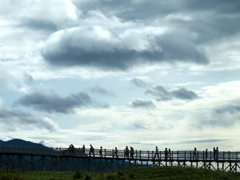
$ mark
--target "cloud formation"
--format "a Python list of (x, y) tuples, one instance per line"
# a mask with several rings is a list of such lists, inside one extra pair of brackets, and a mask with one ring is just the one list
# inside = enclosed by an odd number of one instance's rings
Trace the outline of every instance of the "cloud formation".
[(115, 96), (115, 94), (114, 93), (103, 88), (99, 86), (95, 86), (91, 88), (90, 87), (90, 91), (93, 93), (96, 93), (102, 95), (111, 96)]
[(86, 12), (93, 9), (97, 9), (103, 12), (108, 16), (114, 15), (126, 21), (139, 21), (145, 24), (148, 24), (154, 21), (157, 25), (161, 24), (165, 24), (169, 27), (173, 28), (174, 31), (179, 31), (185, 30), (189, 31), (189, 34), (182, 34), (186, 39), (190, 36), (195, 36), (194, 43), (205, 43), (211, 41), (215, 41), (222, 37), (231, 36), (238, 33), (240, 28), (239, 22), (239, 12), (240, 2), (237, 0), (232, 0), (230, 4), (228, 0), (211, 0), (205, 3), (200, 0), (190, 1), (192, 0), (179, 0), (177, 4), (175, 0), (161, 1), (156, 0), (148, 1), (140, 0), (142, 1), (121, 1), (121, 3), (113, 1), (108, 1), (94, 0), (94, 3), (87, 3), (84, 1), (75, 0), (75, 4), (78, 8), (82, 9)]
[(133, 78), (129, 81), (132, 83), (136, 86), (141, 88), (145, 88), (149, 86), (149, 84), (145, 82), (142, 78), (134, 77), (136, 78)]
[(149, 90), (145, 91), (145, 94), (149, 94), (152, 95), (158, 99), (155, 100), (160, 101), (166, 101), (174, 99), (189, 100), (193, 100), (199, 98), (199, 96), (194, 92), (183, 87), (179, 87), (178, 89), (174, 90), (169, 90), (162, 86), (156, 86)]
[(130, 104), (132, 107), (139, 108), (155, 108), (156, 106), (154, 104), (151, 100), (146, 100), (138, 99), (136, 100), (131, 102)]
[(56, 123), (50, 119), (46, 117), (38, 116), (38, 115), (25, 112), (19, 110), (13, 109), (0, 108), (0, 123), (2, 124), (8, 129), (15, 131), (19, 129), (46, 129), (50, 131), (54, 131), (58, 129), (58, 127)]
[[(63, 0), (56, 3), (56, 0), (52, 0), (44, 1), (41, 0), (37, 1), (14, 1), (10, 1), (2, 2), (2, 7), (1, 5), (0, 10), (8, 19), (13, 21), (16, 20), (18, 21), (15, 24), (16, 27), (20, 27), (29, 28), (34, 30), (53, 31), (71, 24), (81, 13), (71, 1), (67, 0)], [(18, 16), (12, 16), (12, 14), (18, 14)], [(49, 8), (53, 6), (55, 8)]]
[(20, 105), (31, 107), (35, 109), (36, 110), (42, 111), (50, 113), (60, 113), (67, 114), (73, 112), (75, 108), (77, 108), (87, 106), (94, 106), (98, 107), (107, 108), (109, 105), (105, 103), (100, 103), (94, 102), (88, 94), (84, 92), (80, 92), (75, 94), (72, 94), (66, 97), (61, 97), (55, 93), (49, 94), (42, 93), (38, 92), (36, 92), (24, 96), (17, 100), (15, 104)]
[(223, 106), (217, 107), (214, 109), (216, 113), (221, 114), (227, 113), (231, 114), (235, 114), (240, 113), (240, 99), (235, 99), (230, 102), (222, 105)]
[(53, 34), (47, 41), (42, 50), (42, 56), (51, 65), (64, 67), (73, 66), (93, 67), (108, 70), (127, 70), (139, 65), (166, 62), (188, 62), (200, 64), (207, 64), (209, 60), (204, 53), (199, 50), (193, 43), (183, 39), (174, 39), (174, 34), (169, 33), (163, 34), (159, 33), (159, 28), (150, 27), (143, 29), (134, 29), (116, 30), (116, 28), (97, 26), (81, 26), (60, 31)]

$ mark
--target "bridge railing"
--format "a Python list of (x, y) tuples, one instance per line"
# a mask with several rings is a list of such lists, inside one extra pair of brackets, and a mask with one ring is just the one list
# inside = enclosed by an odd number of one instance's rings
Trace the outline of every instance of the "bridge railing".
[(205, 161), (203, 160), (214, 161), (218, 160), (221, 161), (240, 161), (240, 152), (221, 151), (215, 154), (213, 151), (204, 152), (206, 151), (197, 151), (195, 154), (194, 151), (171, 151), (171, 153), (164, 151), (159, 151), (157, 155), (154, 151), (149, 151), (135, 150), (133, 155), (131, 157), (131, 153), (127, 154), (125, 150), (118, 150), (116, 155), (114, 149), (103, 149), (101, 155), (99, 152), (100, 149), (94, 149), (94, 154), (90, 153), (90, 149), (87, 147), (84, 153), (81, 148), (76, 148), (72, 149), (66, 148), (61, 148), (36, 147), (24, 146), (4, 145), (0, 145), (0, 153), (2, 154), (6, 153), (19, 154), (28, 155), (26, 154), (35, 155), (44, 155), (67, 156), (85, 156), (109, 158), (119, 158), (145, 160), (160, 160), (165, 161), (163, 160), (182, 161)]

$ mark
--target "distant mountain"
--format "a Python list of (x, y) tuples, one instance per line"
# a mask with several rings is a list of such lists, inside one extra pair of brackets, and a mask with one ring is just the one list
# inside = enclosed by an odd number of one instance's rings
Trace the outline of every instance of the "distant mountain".
[(5, 141), (0, 140), (0, 145), (9, 145), (24, 146), (39, 147), (45, 147), (41, 144), (35, 143), (28, 141), (27, 141), (20, 139), (11, 139), (13, 140)]

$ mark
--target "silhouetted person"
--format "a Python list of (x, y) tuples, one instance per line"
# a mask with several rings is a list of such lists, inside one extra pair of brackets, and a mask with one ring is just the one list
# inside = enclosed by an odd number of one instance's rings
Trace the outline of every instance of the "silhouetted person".
[(129, 158), (129, 150), (127, 145), (125, 149), (125, 154), (126, 158)]
[(91, 156), (91, 153), (94, 157), (94, 149), (92, 145), (90, 145), (89, 155)]
[(165, 160), (167, 160), (168, 156), (168, 151), (166, 147), (164, 152), (165, 154)]
[(70, 144), (68, 149), (70, 154), (74, 153), (74, 147), (72, 143), (71, 146)]
[(118, 158), (118, 151), (117, 147), (115, 147), (114, 152), (114, 153), (113, 157), (117, 156), (115, 157)]
[(216, 150), (216, 160), (218, 160), (219, 156), (219, 151), (217, 146), (215, 152)]
[(196, 159), (197, 157), (197, 150), (198, 149), (194, 148), (193, 155), (193, 159)]
[(132, 159), (134, 155), (134, 151), (133, 147), (130, 147), (130, 156)]
[(85, 145), (84, 144), (81, 150), (82, 152), (83, 153), (85, 154)]
[(213, 155), (215, 161), (216, 159), (216, 150), (214, 146), (213, 151)]
[(99, 153), (102, 158), (102, 147), (101, 145), (99, 152)]
[(82, 154), (84, 157), (85, 155), (85, 145), (83, 145), (82, 150), (81, 148)]
[(72, 153), (74, 153), (74, 146), (75, 145), (71, 144)]
[(159, 156), (158, 147), (156, 145), (154, 158), (155, 160), (155, 157), (158, 157), (159, 160)]
[(208, 149), (206, 149), (205, 154), (205, 159), (209, 158), (208, 157)]
[(168, 156), (171, 160), (172, 153), (171, 149), (168, 149)]

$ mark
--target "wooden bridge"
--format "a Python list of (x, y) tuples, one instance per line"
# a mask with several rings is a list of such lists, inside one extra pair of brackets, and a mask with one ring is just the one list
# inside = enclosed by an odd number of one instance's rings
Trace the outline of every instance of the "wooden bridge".
[(239, 172), (240, 164), (240, 152), (220, 151), (216, 153), (209, 151), (197, 151), (195, 154), (194, 151), (172, 151), (170, 155), (167, 151), (159, 151), (157, 155), (156, 155), (155, 151), (149, 151), (135, 150), (133, 156), (128, 156), (124, 150), (118, 150), (116, 155), (114, 149), (103, 149), (102, 154), (98, 153), (100, 149), (94, 149), (94, 154), (89, 155), (90, 149), (86, 148), (85, 153), (79, 148), (74, 148), (74, 152), (70, 149), (66, 148), (31, 147), (26, 146), (22, 146), (0, 145), (0, 166), (8, 169), (9, 170), (13, 169), (28, 170), (40, 170), (44, 171), (48, 170), (63, 171), (75, 171), (81, 169), (88, 171), (106, 171), (126, 168), (132, 166), (144, 167), (147, 166), (173, 166), (192, 167), (216, 170), (218, 171)]

